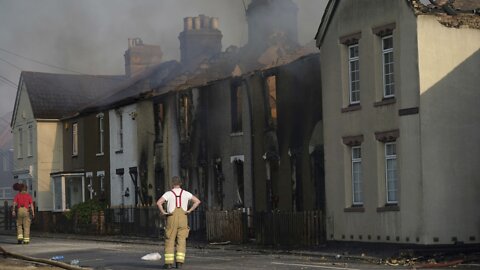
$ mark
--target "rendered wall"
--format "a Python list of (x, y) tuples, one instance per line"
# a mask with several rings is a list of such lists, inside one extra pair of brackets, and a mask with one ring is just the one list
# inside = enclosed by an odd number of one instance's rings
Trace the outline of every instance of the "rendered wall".
[(477, 141), (480, 137), (480, 79), (479, 75), (480, 65), (480, 29), (450, 28), (442, 25), (432, 16), (418, 16), (418, 36), (420, 83), (420, 102), (422, 165), (424, 218), (425, 222), (424, 233), (426, 243), (453, 243), (457, 241), (468, 243), (480, 243), (480, 212), (478, 208), (480, 201), (480, 180), (478, 174), (478, 164), (480, 164), (480, 145)]

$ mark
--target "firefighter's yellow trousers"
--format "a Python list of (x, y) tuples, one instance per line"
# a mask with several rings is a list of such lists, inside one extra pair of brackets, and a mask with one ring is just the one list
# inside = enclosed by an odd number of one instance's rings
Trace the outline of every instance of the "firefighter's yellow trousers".
[(17, 221), (16, 219), (17, 227), (17, 240), (22, 241), (25, 243), (29, 243), (30, 239), (30, 228), (31, 222), (28, 209), (24, 207), (19, 207), (17, 213)]
[[(175, 210), (171, 215), (167, 216), (167, 219), (165, 233), (165, 264), (173, 264), (175, 258), (177, 263), (184, 263), (185, 259), (186, 251), (186, 240), (189, 234), (188, 220), (186, 212), (180, 207), (175, 209)], [(176, 255), (175, 252), (175, 247), (176, 249)]]

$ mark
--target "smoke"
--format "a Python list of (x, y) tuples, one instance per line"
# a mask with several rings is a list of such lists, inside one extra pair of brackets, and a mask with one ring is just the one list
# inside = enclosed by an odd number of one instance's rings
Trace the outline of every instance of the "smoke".
[[(179, 59), (179, 45), (178, 35), (183, 29), (183, 18), (202, 14), (219, 18), (223, 39), (223, 50), (231, 45), (242, 46), (247, 42), (248, 35), (244, 4), (248, 5), (249, 0), (101, 0), (0, 0), (0, 48), (16, 53), (22, 56), (85, 74), (124, 74), (124, 53), (127, 47), (127, 38), (140, 37), (147, 44), (161, 45), (165, 60)], [(305, 43), (313, 39), (321, 19), (327, 0), (295, 0), (299, 7), (299, 41)], [(21, 58), (0, 50), (0, 76), (18, 84), (20, 69), (44, 72), (69, 73), (67, 71), (53, 68)], [(0, 79), (0, 116), (13, 109), (16, 90)]]

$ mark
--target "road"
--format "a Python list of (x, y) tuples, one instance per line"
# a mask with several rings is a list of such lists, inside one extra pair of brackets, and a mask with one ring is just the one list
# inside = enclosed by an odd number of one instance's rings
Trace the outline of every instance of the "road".
[[(79, 259), (81, 267), (88, 267), (96, 269), (113, 269), (117, 270), (128, 269), (161, 269), (164, 261), (144, 261), (140, 259), (143, 255), (154, 252), (162, 253), (163, 246), (150, 244), (116, 243), (88, 240), (75, 240), (44, 238), (34, 238), (30, 245), (17, 245), (15, 239), (11, 236), (0, 235), (0, 246), (10, 252), (41, 258), (50, 258), (57, 255), (64, 256), (64, 262), (69, 262), (74, 259)], [(359, 262), (348, 262), (318, 257), (274, 254), (267, 254), (263, 252), (225, 249), (204, 249), (189, 247), (187, 251), (187, 261), (183, 269), (274, 269), (282, 270), (293, 269), (361, 270), (366, 269), (409, 269), (400, 267), (391, 267), (384, 265), (378, 265)], [(454, 269), (473, 269), (471, 268), (462, 268), (458, 266)]]

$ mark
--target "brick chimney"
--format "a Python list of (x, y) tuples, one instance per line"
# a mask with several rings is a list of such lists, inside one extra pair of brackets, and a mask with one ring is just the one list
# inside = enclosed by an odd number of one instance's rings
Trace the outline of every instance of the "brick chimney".
[(124, 54), (125, 62), (125, 72), (128, 77), (134, 76), (140, 73), (150, 67), (160, 63), (163, 55), (160, 46), (152, 45), (145, 45), (140, 38), (128, 38), (128, 48)]
[(248, 45), (249, 45), (261, 51), (265, 50), (269, 45), (270, 40), (276, 36), (283, 36), (289, 43), (298, 44), (298, 6), (291, 0), (254, 0), (248, 5), (247, 14), (249, 36)]
[(203, 60), (221, 52), (222, 46), (221, 41), (223, 37), (219, 29), (219, 22), (218, 18), (205, 16), (206, 15), (200, 15), (196, 17), (188, 17), (184, 18), (184, 31), (179, 34), (181, 54), (181, 60), (182, 64), (193, 67), (197, 65)]

